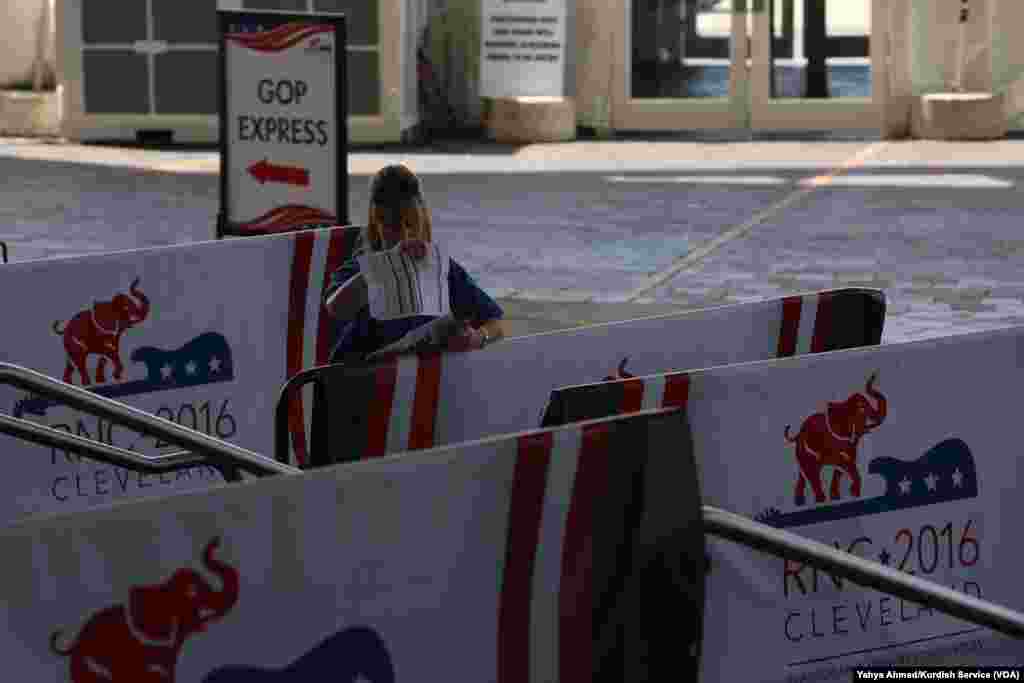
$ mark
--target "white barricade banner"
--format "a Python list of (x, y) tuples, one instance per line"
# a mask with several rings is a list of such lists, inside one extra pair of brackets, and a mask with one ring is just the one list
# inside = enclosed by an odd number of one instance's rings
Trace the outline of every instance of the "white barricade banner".
[[(9, 264), (0, 273), (0, 306), (17, 314), (4, 329), (0, 359), (32, 369), (269, 456), (275, 402), (283, 381), (300, 370), (327, 361), (332, 325), (321, 305), (326, 273), (337, 267), (351, 251), (355, 230), (345, 228)], [(0, 441), (7, 471), (0, 485), (0, 522), (35, 513), (70, 511), (117, 500), (209, 486), (224, 480), (207, 465), (160, 475), (139, 474), (5, 436)], [(6, 412), (82, 436), (153, 455), (179, 449), (23, 391), (0, 386), (0, 404)], [(304, 432), (303, 406), (297, 403), (291, 426)]]
[[(1020, 387), (1024, 382), (1024, 328), (996, 331), (563, 389), (552, 398), (552, 422), (587, 418), (642, 406), (685, 406), (705, 503), (750, 517), (986, 600), (1024, 611), (1024, 597), (1019, 588), (1019, 555), (1013, 530), (1024, 514), (1016, 452)], [(709, 578), (703, 665), (705, 680), (812, 681), (848, 680), (856, 665), (901, 666), (953, 663), (1004, 665), (1024, 662), (1024, 644), (907, 601), (863, 588), (822, 571), (755, 552), (731, 542), (714, 541)], [(744, 643), (744, 657), (735, 656), (736, 643)]]
[[(342, 438), (350, 459), (439, 445), (538, 426), (550, 392), (556, 387), (617, 377), (789, 356), (879, 343), (882, 331), (884, 300), (878, 290), (844, 289), (622, 322), (509, 339), (479, 352), (401, 356), (381, 365), (372, 378), (355, 368), (351, 379), (331, 383), (325, 428)], [(346, 455), (338, 448), (331, 455)]]
[[(204, 683), (295, 682), (498, 681), (512, 683), (590, 680), (599, 656), (603, 667), (617, 646), (613, 637), (601, 652), (593, 634), (609, 622), (603, 612), (623, 594), (633, 572), (672, 572), (666, 564), (652, 561), (654, 545), (670, 557), (680, 530), (700, 527), (669, 503), (679, 486), (664, 485), (682, 472), (673, 447), (684, 437), (682, 411), (655, 411), (558, 429), (511, 435), (403, 456), (79, 513), (24, 521), (0, 531), (3, 629), (0, 646), (9, 680), (124, 683), (151, 680)], [(679, 610), (678, 591), (665, 591), (665, 604)], [(697, 487), (690, 462), (691, 489)]]

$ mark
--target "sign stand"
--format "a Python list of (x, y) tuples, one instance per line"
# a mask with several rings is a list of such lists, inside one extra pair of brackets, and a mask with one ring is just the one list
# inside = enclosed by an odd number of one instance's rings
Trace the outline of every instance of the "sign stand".
[(345, 17), (339, 14), (300, 14), (271, 11), (219, 10), (221, 200), (215, 237), (261, 235), (348, 224), (348, 119), (346, 56), (347, 43)]

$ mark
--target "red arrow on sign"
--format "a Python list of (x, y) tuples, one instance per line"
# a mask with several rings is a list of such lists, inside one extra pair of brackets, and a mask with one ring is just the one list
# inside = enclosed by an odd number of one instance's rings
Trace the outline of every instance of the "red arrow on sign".
[(310, 172), (304, 168), (272, 164), (265, 159), (251, 165), (247, 170), (253, 178), (262, 184), (268, 182), (273, 182), (306, 187), (310, 184)]

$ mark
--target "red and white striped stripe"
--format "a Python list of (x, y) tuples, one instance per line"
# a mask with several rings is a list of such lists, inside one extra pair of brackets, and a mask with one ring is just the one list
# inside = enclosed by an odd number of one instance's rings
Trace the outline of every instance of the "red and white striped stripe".
[[(374, 448), (367, 448), (368, 457), (409, 450), (428, 448), (435, 445), (435, 435), (443, 357), (439, 352), (398, 356), (392, 359), (388, 366), (378, 371), (378, 384), (377, 401), (386, 401), (387, 420), (375, 419), (368, 421), (368, 443), (382, 444), (386, 451), (377, 453)], [(379, 417), (384, 413), (379, 409), (385, 406), (375, 406), (373, 412)], [(386, 392), (381, 391), (381, 382), (390, 384)]]
[[(823, 293), (787, 298), (782, 301), (782, 321), (779, 343), (779, 357), (821, 352), (826, 349), (831, 328), (832, 293)], [(689, 377), (683, 372), (626, 380), (623, 384), (623, 396), (620, 411), (624, 413), (654, 408), (685, 406), (688, 395)]]
[(397, 382), (397, 364), (390, 364), (378, 368), (374, 373), (374, 387), (368, 408), (367, 429), (365, 453), (367, 458), (378, 457), (387, 454), (387, 440)]
[(829, 334), (831, 333), (831, 314), (833, 294), (828, 292), (782, 299), (782, 320), (779, 339), (778, 356), (783, 357), (824, 351), (827, 347)]
[[(287, 344), (287, 380), (302, 370), (327, 362), (330, 350), (327, 345), (331, 324), (323, 300), (329, 273), (338, 267), (348, 255), (344, 253), (345, 231), (355, 228), (337, 228), (329, 230), (304, 231), (295, 234), (292, 268), (290, 282), (289, 326)], [(309, 432), (312, 407), (312, 385), (303, 389), (301, 402), (293, 402), (289, 414), (289, 425), (292, 437), (293, 461), (303, 465), (307, 461), (306, 436)]]
[(421, 353), (396, 356), (375, 371), (375, 389), (370, 401), (370, 412), (367, 421), (367, 441), (365, 457), (377, 458), (386, 454), (427, 449), (434, 445), (440, 389), (442, 353)]
[(386, 427), (387, 431), (386, 446), (389, 453), (404, 451), (408, 449), (409, 437), (412, 429), (414, 398), (417, 385), (418, 356), (399, 356), (396, 360), (395, 387), (392, 396), (392, 404), (390, 420)]
[(608, 476), (608, 425), (591, 425), (520, 436), (510, 503), (506, 553), (499, 606), (497, 676), (499, 683), (534, 683), (590, 681), (592, 665), (591, 645), (593, 597), (591, 590), (593, 507)]
[(581, 446), (581, 429), (564, 429), (554, 432), (538, 535), (538, 539), (531, 581), (531, 592), (529, 634), (530, 681), (559, 681), (559, 610), (558, 589), (561, 583), (563, 545), (565, 541), (566, 526)]
[(622, 386), (623, 394), (619, 409), (621, 414), (654, 408), (685, 407), (688, 398), (689, 386), (689, 375), (685, 373), (672, 373), (665, 375), (654, 375), (642, 378), (634, 378), (623, 381)]

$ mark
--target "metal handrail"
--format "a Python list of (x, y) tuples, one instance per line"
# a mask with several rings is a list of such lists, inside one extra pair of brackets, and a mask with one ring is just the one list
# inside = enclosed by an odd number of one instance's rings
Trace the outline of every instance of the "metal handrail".
[(157, 456), (148, 456), (126, 449), (89, 439), (51, 427), (39, 424), (23, 419), (0, 414), (0, 432), (39, 444), (77, 453), (98, 461), (117, 466), (123, 466), (127, 463), (131, 469), (151, 473), (157, 473), (187, 468), (206, 463), (207, 459), (202, 456), (183, 451)]
[[(322, 378), (324, 374), (343, 367), (371, 370), (388, 364), (387, 360), (378, 359), (359, 363), (337, 362), (314, 366), (298, 372), (286, 381), (279, 392), (274, 415), (274, 457), (276, 461), (287, 464), (290, 460), (290, 443), (289, 412), (291, 403), (298, 395), (299, 390), (311, 383), (322, 387)], [(307, 442), (307, 453), (313, 456), (313, 433), (311, 433)]]
[[(329, 369), (332, 365), (320, 365), (300, 371), (287, 380), (279, 392), (275, 407), (274, 426), (274, 457), (276, 462), (285, 463), (290, 461), (290, 446), (289, 442), (290, 432), (288, 421), (290, 403), (295, 397), (299, 389), (312, 382), (318, 381), (320, 374)], [(311, 449), (311, 439), (307, 444), (307, 451)]]
[(705, 532), (784, 558), (796, 560), (867, 587), (935, 609), (944, 613), (994, 630), (1015, 638), (1024, 638), (1024, 614), (991, 602), (960, 593), (931, 581), (920, 578), (774, 527), (705, 504), (702, 508)]
[(76, 386), (65, 383), (24, 367), (0, 362), (0, 383), (23, 389), (110, 421), (119, 423), (141, 434), (153, 437), (206, 457), (223, 472), (228, 480), (241, 480), (238, 468), (257, 475), (282, 474), (299, 474), (301, 470), (230, 443), (218, 439)]

